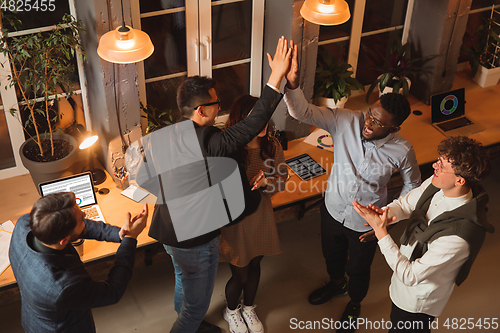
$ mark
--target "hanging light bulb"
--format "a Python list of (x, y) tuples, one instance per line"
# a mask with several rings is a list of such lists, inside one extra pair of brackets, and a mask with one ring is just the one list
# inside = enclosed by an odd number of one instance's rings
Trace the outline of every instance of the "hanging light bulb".
[(122, 63), (120, 64), (134, 63), (148, 58), (154, 52), (154, 47), (147, 33), (129, 26), (125, 25), (123, 13), (123, 2), (122, 5), (122, 26), (106, 33), (101, 38), (97, 50), (98, 55), (105, 60), (114, 63)]
[(306, 20), (319, 25), (339, 25), (348, 21), (350, 17), (349, 7), (345, 0), (305, 0), (305, 1), (300, 11), (301, 16)]

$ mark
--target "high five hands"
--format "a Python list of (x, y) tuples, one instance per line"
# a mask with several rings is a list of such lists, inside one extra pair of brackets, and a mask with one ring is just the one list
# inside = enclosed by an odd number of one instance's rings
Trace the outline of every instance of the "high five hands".
[(286, 39), (282, 36), (278, 41), (274, 57), (267, 53), (268, 62), (272, 70), (272, 72), (269, 78), (268, 83), (279, 90), (281, 83), (282, 78), (289, 73), (292, 62), (292, 57), (295, 53), (295, 59), (296, 57), (296, 47), (293, 46), (293, 41), (290, 41), (290, 47), (288, 47), (288, 43)]

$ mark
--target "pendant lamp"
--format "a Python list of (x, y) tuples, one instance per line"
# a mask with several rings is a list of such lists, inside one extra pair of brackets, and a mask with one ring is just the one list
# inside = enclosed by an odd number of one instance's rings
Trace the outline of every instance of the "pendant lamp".
[(305, 1), (300, 11), (301, 16), (306, 20), (319, 25), (339, 25), (348, 21), (350, 17), (349, 7), (345, 0), (305, 0)]
[(126, 25), (125, 24), (123, 10), (123, 0), (121, 1), (122, 17), (122, 26), (106, 33), (101, 38), (97, 50), (98, 55), (103, 59), (109, 62), (123, 64), (133, 63), (141, 61), (149, 57), (154, 52), (154, 47), (148, 35), (144, 32)]

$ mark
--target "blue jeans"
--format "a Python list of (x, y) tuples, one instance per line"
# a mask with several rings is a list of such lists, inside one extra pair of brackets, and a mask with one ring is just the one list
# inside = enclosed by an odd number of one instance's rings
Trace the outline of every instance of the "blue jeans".
[(216, 275), (219, 257), (219, 251), (220, 235), (206, 244), (192, 248), (186, 249), (163, 245), (167, 253), (171, 256), (175, 273), (175, 294), (174, 299), (175, 307), (178, 317), (170, 332), (191, 333), (195, 333), (209, 308)]

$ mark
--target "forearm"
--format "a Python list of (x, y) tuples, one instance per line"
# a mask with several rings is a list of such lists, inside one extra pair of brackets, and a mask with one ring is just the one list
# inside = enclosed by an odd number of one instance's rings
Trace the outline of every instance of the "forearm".
[(83, 238), (89, 239), (93, 239), (98, 241), (117, 242), (117, 243), (121, 242), (119, 235), (120, 228), (100, 221), (94, 221), (85, 219), (86, 232)]
[(313, 125), (328, 131), (331, 132), (332, 128), (331, 126), (335, 124), (335, 116), (333, 111), (325, 107), (319, 107), (307, 102), (301, 89), (289, 90), (291, 89), (285, 89), (285, 94), (284, 98), (289, 114), (295, 119), (308, 124)]
[(60, 297), (56, 300), (57, 305), (66, 309), (71, 308), (92, 308), (110, 305), (118, 302), (125, 292), (132, 275), (135, 259), (135, 254), (137, 242), (134, 238), (125, 237), (117, 251), (115, 262), (109, 273), (106, 281), (95, 281), (90, 278), (80, 279), (73, 284), (66, 287)]
[(282, 95), (266, 85), (263, 90), (261, 96), (254, 107), (252, 113), (247, 117), (241, 121), (229, 127), (225, 130), (213, 134), (209, 139), (204, 141), (209, 143), (207, 149), (211, 156), (226, 156), (239, 150), (252, 140), (265, 128), (281, 99)]

